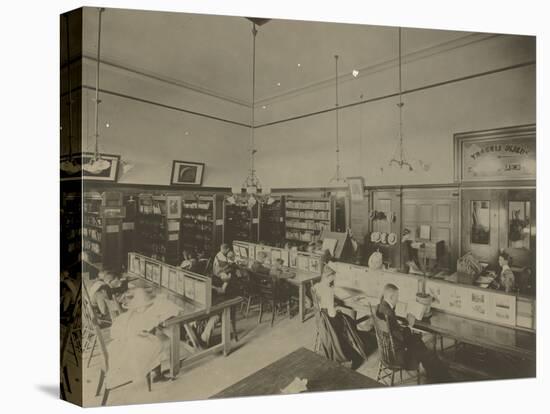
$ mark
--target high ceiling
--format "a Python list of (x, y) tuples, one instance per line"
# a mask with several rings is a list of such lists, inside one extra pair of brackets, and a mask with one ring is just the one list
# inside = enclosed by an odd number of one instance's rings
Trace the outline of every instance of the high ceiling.
[[(104, 61), (161, 78), (183, 83), (230, 100), (246, 103), (251, 101), (252, 22), (244, 18), (223, 16), (108, 9), (103, 13), (101, 56)], [(257, 39), (257, 100), (267, 99), (329, 79), (334, 76), (334, 54), (340, 55), (339, 73), (349, 73), (354, 69), (367, 68), (396, 58), (398, 47), (398, 29), (389, 27), (282, 20), (272, 20), (259, 28)], [(470, 35), (466, 32), (417, 29), (403, 29), (403, 54), (413, 53)], [(83, 54), (93, 58), (97, 52), (97, 8), (86, 8), (84, 14), (84, 37)]]

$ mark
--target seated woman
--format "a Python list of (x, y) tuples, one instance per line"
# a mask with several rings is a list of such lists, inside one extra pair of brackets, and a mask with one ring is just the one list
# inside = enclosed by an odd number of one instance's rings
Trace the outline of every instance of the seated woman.
[(507, 293), (513, 292), (515, 288), (515, 277), (513, 271), (509, 268), (512, 263), (512, 259), (510, 255), (505, 252), (500, 252), (498, 262), (501, 269), (499, 276), (491, 283), (490, 287), (496, 289), (503, 290)]
[(318, 301), (320, 310), (319, 330), (321, 349), (326, 358), (355, 369), (359, 367), (367, 358), (366, 338), (361, 337), (362, 333), (357, 330), (355, 320), (349, 315), (354, 313), (349, 309), (335, 304), (334, 286), (335, 272), (330, 262), (323, 267), (322, 277), (320, 282), (313, 286), (312, 295)]
[(108, 386), (115, 386), (130, 381), (134, 382), (144, 381), (147, 374), (154, 370), (155, 376), (154, 381), (166, 379), (162, 373), (162, 365), (168, 363), (170, 356), (170, 339), (160, 326), (165, 321), (171, 317), (178, 315), (180, 310), (176, 305), (164, 298), (157, 296), (151, 288), (144, 286), (135, 286), (126, 293), (127, 302), (124, 307), (128, 310), (114, 319), (110, 333), (112, 340), (107, 347), (109, 362)]

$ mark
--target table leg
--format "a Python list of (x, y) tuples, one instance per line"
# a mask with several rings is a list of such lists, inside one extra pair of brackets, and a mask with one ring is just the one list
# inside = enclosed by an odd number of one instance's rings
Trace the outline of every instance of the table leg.
[(173, 379), (178, 375), (180, 367), (180, 324), (173, 324), (171, 330), (171, 336), (170, 359), (170, 375)]
[(224, 357), (228, 355), (231, 349), (231, 308), (224, 308), (222, 315), (222, 328), (221, 326), (222, 334), (222, 339)]
[(301, 321), (302, 322), (304, 322), (305, 318), (305, 288), (303, 283), (300, 283), (299, 288), (299, 313)]

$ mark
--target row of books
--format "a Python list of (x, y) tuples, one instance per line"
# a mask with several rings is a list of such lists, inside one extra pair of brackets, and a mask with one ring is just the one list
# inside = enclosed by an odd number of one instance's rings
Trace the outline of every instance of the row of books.
[(139, 211), (141, 214), (154, 215), (165, 215), (166, 213), (166, 203), (162, 201), (154, 200), (153, 199), (152, 204), (145, 204), (143, 203), (139, 205)]
[(81, 230), (83, 231), (83, 236), (86, 237), (93, 239), (94, 241), (101, 242), (102, 232), (99, 230), (93, 228), (89, 228), (85, 227)]
[(320, 231), (324, 229), (328, 229), (329, 227), (328, 222), (310, 221), (287, 220), (286, 225), (287, 228), (298, 229), (311, 230)]
[(191, 209), (210, 210), (211, 208), (211, 202), (207, 201), (184, 201), (183, 205), (183, 209)]
[(286, 218), (298, 218), (309, 219), (326, 220), (330, 219), (328, 211), (306, 210), (286, 210)]
[(210, 214), (193, 214), (186, 212), (184, 212), (183, 217), (184, 220), (190, 220), (200, 222), (211, 222), (212, 220), (212, 215)]
[(316, 241), (317, 240), (319, 236), (307, 231), (295, 231), (291, 229), (287, 229), (286, 232), (286, 239), (289, 240), (308, 242)]
[(325, 210), (329, 210), (329, 201), (303, 200), (298, 201), (294, 200), (287, 200), (286, 207), (290, 209), (304, 209)]
[(86, 240), (83, 240), (83, 250), (89, 251), (94, 253), (98, 255), (101, 255), (101, 248), (99, 243), (88, 239), (84, 239)]
[(102, 218), (98, 216), (90, 215), (85, 215), (83, 218), (83, 224), (92, 226), (101, 227), (102, 225)]

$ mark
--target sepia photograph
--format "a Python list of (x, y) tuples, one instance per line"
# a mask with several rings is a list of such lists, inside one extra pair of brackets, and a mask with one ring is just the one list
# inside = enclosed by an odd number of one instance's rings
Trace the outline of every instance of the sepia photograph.
[(279, 18), (112, 8), (82, 7), (59, 15), (61, 296), (60, 391), (63, 400), (87, 407), (356, 390), (367, 396), (376, 389), (509, 380), (537, 378), (537, 210), (537, 131), (536, 96), (537, 38), (533, 35)]

